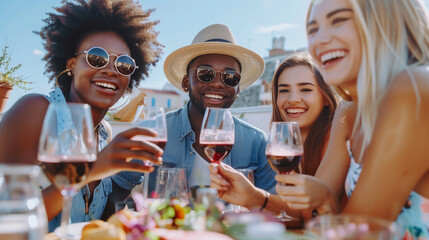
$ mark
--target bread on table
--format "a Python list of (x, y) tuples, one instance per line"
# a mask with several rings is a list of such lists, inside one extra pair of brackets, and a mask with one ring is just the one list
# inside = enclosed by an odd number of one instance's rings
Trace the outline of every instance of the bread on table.
[(94, 220), (85, 225), (83, 229), (82, 228), (81, 240), (97, 240), (101, 239), (106, 240), (126, 240), (126, 235), (123, 229), (112, 224), (99, 220)]

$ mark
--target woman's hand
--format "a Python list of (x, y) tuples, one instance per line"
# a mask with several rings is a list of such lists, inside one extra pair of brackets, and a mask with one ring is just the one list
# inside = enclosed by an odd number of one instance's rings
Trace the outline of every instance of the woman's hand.
[(156, 132), (149, 129), (142, 128), (132, 128), (120, 133), (97, 155), (97, 159), (91, 172), (89, 182), (104, 178), (115, 174), (121, 171), (128, 171), (149, 172), (153, 171), (153, 167), (143, 165), (139, 163), (129, 162), (129, 160), (134, 159), (148, 160), (156, 164), (162, 163), (162, 158), (163, 150), (156, 145), (148, 141), (135, 141), (130, 139), (134, 136), (139, 135), (151, 136), (152, 137), (156, 136)]
[(276, 176), (276, 180), (280, 183), (285, 183), (285, 185), (277, 184), (276, 186), (276, 190), (278, 194), (287, 204), (289, 208), (296, 210), (311, 210), (320, 208), (325, 205), (330, 203), (332, 198), (332, 192), (330, 188), (325, 184), (319, 180), (315, 177), (309, 175), (299, 174), (280, 174)]
[(234, 169), (230, 166), (222, 163), (211, 163), (209, 166), (210, 172), (210, 176), (211, 180), (210, 187), (218, 190), (220, 198), (230, 203), (246, 207), (250, 209), (256, 207), (261, 207), (263, 203), (265, 198), (265, 194), (263, 190), (257, 188), (242, 174)]

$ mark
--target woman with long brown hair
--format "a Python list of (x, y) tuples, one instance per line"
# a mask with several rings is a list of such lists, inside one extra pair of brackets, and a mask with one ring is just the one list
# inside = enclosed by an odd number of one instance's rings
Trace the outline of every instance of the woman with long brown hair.
[[(280, 64), (275, 73), (272, 82), (272, 98), (273, 110), (271, 122), (278, 121), (295, 121), (299, 123), (304, 143), (304, 158), (300, 167), (295, 171), (305, 174), (314, 175), (326, 149), (326, 145), (328, 141), (331, 124), (337, 104), (335, 96), (328, 86), (324, 83), (323, 78), (307, 52), (300, 52), (291, 55)], [(224, 200), (231, 203), (251, 208), (258, 208), (277, 213), (283, 209), (284, 203), (277, 195), (271, 195), (267, 192), (261, 189), (256, 188), (241, 174), (229, 166), (221, 163), (219, 164), (210, 164), (210, 176), (212, 181), (210, 186), (220, 191), (220, 197)], [(288, 211), (287, 205), (286, 208), (288, 215), (300, 217), (302, 216), (301, 212)]]
[(325, 83), (321, 74), (307, 52), (299, 52), (290, 56), (280, 64), (275, 73), (272, 82), (272, 103), (273, 109), (271, 122), (292, 121), (298, 122), (300, 127), (302, 137), (304, 144), (304, 154), (300, 169), (297, 169), (297, 172), (309, 175), (314, 175), (318, 167), (326, 149), (326, 144), (328, 139), (332, 121), (337, 104), (336, 98), (329, 86)]

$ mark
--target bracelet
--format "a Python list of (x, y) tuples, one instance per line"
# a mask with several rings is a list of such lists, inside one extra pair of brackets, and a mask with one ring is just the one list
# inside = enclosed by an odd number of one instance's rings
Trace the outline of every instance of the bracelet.
[(268, 201), (269, 195), (269, 193), (267, 192), (265, 192), (265, 199), (263, 204), (261, 208), (260, 207), (260, 211), (264, 211), (263, 210), (266, 206)]

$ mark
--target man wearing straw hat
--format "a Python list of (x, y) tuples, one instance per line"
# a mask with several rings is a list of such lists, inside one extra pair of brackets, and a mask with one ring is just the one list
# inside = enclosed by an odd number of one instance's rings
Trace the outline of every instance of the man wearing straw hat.
[[(164, 71), (168, 80), (179, 90), (189, 93), (190, 100), (187, 105), (178, 110), (166, 114), (168, 139), (163, 156), (163, 167), (179, 167), (187, 169), (187, 178), (190, 187), (199, 186), (206, 186), (210, 184), (209, 160), (205, 155), (199, 143), (199, 136), (204, 114), (207, 107), (229, 108), (233, 103), (241, 90), (249, 86), (259, 78), (264, 70), (264, 61), (259, 55), (248, 49), (237, 45), (229, 27), (221, 24), (213, 24), (203, 29), (196, 35), (191, 44), (176, 50), (167, 57), (164, 64)], [(264, 132), (234, 117), (235, 131), (235, 141), (230, 153), (226, 157), (223, 162), (235, 168), (252, 168), (254, 172), (255, 186), (274, 193), (276, 182), (274, 178), (276, 174), (269, 165), (265, 156), (266, 136)], [(134, 172), (127, 172), (127, 174), (119, 173), (116, 180), (120, 178), (124, 180), (120, 186), (126, 189), (130, 189), (141, 180), (141, 174)], [(155, 188), (156, 182), (155, 175), (151, 174), (149, 182), (149, 192)]]
[[(241, 90), (249, 86), (259, 78), (264, 70), (264, 61), (259, 55), (248, 49), (237, 45), (233, 35), (229, 27), (221, 24), (213, 24), (203, 29), (196, 35), (191, 44), (176, 50), (167, 57), (164, 64), (164, 71), (168, 80), (177, 88), (189, 94), (190, 101), (187, 105), (180, 109), (167, 114), (168, 142), (163, 155), (163, 166), (186, 168), (190, 187), (205, 185), (209, 185), (210, 181), (208, 168), (209, 160), (205, 155), (199, 143), (199, 135), (206, 107), (216, 107), (229, 108), (233, 103)], [(234, 117), (235, 131), (235, 142), (232, 149), (223, 162), (235, 168), (254, 168), (255, 185), (266, 190), (273, 191), (276, 183), (274, 179), (275, 173), (268, 164), (265, 154), (266, 138), (262, 131)]]

